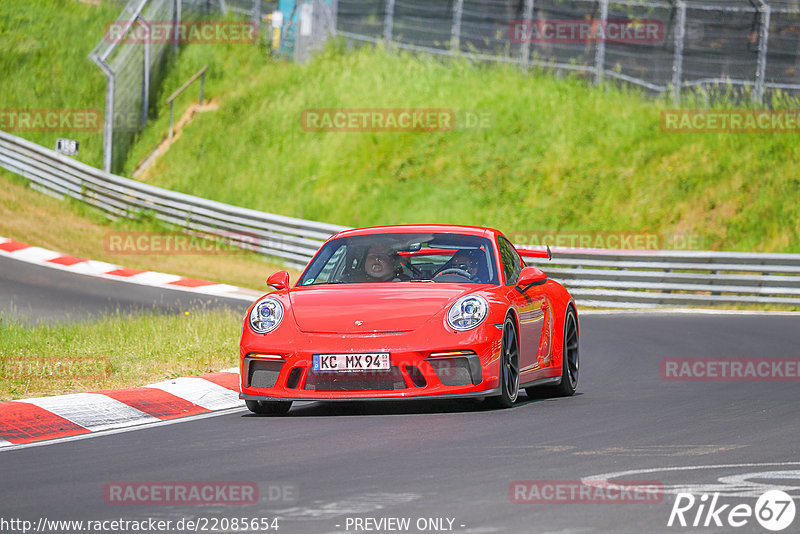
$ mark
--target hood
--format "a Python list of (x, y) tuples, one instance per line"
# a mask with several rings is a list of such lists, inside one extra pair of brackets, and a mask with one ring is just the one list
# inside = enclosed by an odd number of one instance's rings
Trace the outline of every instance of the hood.
[(470, 284), (397, 284), (393, 283), (313, 286), (292, 289), (289, 294), (292, 313), (300, 330), (304, 332), (329, 333), (376, 333), (413, 331), (419, 328), (436, 314), (440, 314), (457, 298), (476, 290), (475, 286)]

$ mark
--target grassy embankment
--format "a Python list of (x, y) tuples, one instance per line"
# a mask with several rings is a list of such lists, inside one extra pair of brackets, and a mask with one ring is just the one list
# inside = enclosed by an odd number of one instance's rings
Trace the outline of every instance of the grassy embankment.
[[(345, 54), (332, 50), (305, 66), (274, 61), (238, 75), (239, 83), (221, 97), (219, 110), (197, 116), (153, 170), (152, 182), (158, 185), (257, 209), (352, 226), (420, 222), (459, 223), (496, 226), (512, 236), (530, 231), (620, 231), (664, 234), (689, 233), (698, 249), (800, 252), (800, 134), (664, 133), (659, 126), (660, 111), (672, 105), (641, 95), (637, 90), (593, 87), (578, 79), (558, 79), (546, 73), (525, 74), (512, 66), (474, 65), (464, 61), (447, 62), (366, 48)], [(493, 117), (491, 128), (431, 133), (357, 133), (304, 131), (300, 122), (302, 111), (311, 108), (374, 108), (378, 107), (446, 108), (487, 112)], [(131, 170), (146, 151), (142, 145), (127, 164)], [(142, 136), (148, 146), (155, 145), (155, 130)], [(208, 52), (195, 47), (197, 65)]]
[[(104, 113), (105, 79), (97, 67), (87, 55), (102, 37), (107, 24), (116, 19), (121, 6), (115, 2), (90, 5), (70, 0), (3, 0), (0, 8), (0, 110), (82, 109), (96, 108)], [(262, 289), (266, 275), (281, 267), (252, 254), (197, 255), (171, 254), (115, 254), (104, 246), (108, 232), (129, 231), (164, 232), (170, 229), (151, 220), (111, 222), (98, 211), (75, 202), (59, 202), (25, 187), (26, 181), (0, 169), (0, 235), (17, 240), (83, 257), (121, 264), (127, 267), (165, 272)], [(245, 68), (242, 62), (264, 62), (259, 46), (233, 45), (196, 46), (202, 54), (202, 61), (211, 65), (206, 82), (206, 96), (212, 98), (238, 82), (227, 74)], [(16, 131), (12, 129), (12, 133), (53, 148), (57, 137), (70, 137), (80, 141), (80, 160), (97, 167), (102, 164), (102, 132), (42, 132)], [(192, 59), (197, 52), (187, 51), (187, 60), (179, 56), (159, 93), (169, 94), (197, 70)], [(160, 96), (150, 115), (156, 125), (147, 132), (165, 133), (168, 108)], [(176, 113), (178, 117), (195, 101), (200, 88), (195, 87), (176, 101)], [(153, 148), (145, 142), (138, 145)]]

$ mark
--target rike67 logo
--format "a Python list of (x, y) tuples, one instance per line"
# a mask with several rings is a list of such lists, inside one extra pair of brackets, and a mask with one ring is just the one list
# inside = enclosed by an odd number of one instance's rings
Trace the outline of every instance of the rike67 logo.
[[(800, 461), (773, 462), (675, 466), (635, 469), (592, 475), (581, 479), (583, 484), (599, 485), (616, 483), (621, 480), (636, 478), (656, 478), (662, 484), (664, 502), (669, 504), (669, 516), (666, 509), (661, 511), (663, 520), (671, 532), (697, 531), (701, 529), (720, 529), (724, 532), (798, 532), (796, 517), (796, 500), (800, 498)], [(724, 446), (713, 445), (708, 447), (717, 451), (725, 448), (732, 450), (739, 447), (734, 445)], [(684, 450), (684, 446), (671, 448), (667, 446), (657, 450), (664, 452)]]
[(782, 490), (771, 490), (764, 493), (759, 497), (754, 506), (744, 503), (734, 504), (719, 504), (720, 494), (703, 494), (699, 498), (690, 493), (678, 493), (667, 524), (668, 526), (695, 527), (728, 527), (737, 528), (750, 524), (753, 518), (764, 528), (771, 531), (783, 531), (793, 523), (796, 513), (796, 507), (792, 497)]

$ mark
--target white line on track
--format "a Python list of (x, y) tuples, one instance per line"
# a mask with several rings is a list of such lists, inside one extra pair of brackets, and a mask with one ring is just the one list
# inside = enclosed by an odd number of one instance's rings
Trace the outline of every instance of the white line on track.
[[(224, 284), (219, 284), (196, 287), (190, 287), (170, 284), (183, 276), (148, 271), (129, 277), (104, 274), (123, 267), (118, 265), (94, 260), (89, 260), (72, 265), (64, 265), (50, 262), (46, 260), (65, 255), (61, 253), (55, 253), (51, 258), (50, 251), (36, 247), (30, 247), (12, 252), (0, 251), (1, 256), (48, 268), (55, 269), (71, 273), (131, 284), (196, 294), (201, 294), (245, 301), (252, 303), (265, 292), (247, 288), (238, 288)], [(0, 237), (0, 244), (13, 240)], [(226, 288), (230, 293), (225, 293)]]
[[(670, 494), (685, 493), (701, 494), (706, 493), (719, 493), (732, 497), (744, 497), (757, 498), (766, 491), (770, 489), (778, 489), (789, 492), (798, 490), (798, 486), (789, 484), (767, 484), (751, 482), (749, 478), (800, 480), (800, 471), (793, 470), (786, 472), (778, 472), (774, 471), (749, 473), (740, 473), (718, 478), (714, 482), (704, 483), (690, 482), (679, 484), (663, 484), (663, 491)], [(671, 472), (686, 472), (722, 469), (762, 468), (767, 467), (791, 467), (796, 468), (800, 466), (800, 462), (769, 462), (767, 463), (750, 463), (667, 467), (629, 470), (594, 475), (582, 478), (581, 482), (589, 486), (613, 484), (618, 480), (624, 483), (626, 477), (639, 477), (656, 473)]]

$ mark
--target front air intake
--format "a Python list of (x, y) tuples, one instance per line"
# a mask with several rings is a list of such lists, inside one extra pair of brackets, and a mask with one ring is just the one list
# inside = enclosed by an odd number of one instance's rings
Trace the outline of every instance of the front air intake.
[(391, 390), (406, 389), (407, 387), (399, 368), (393, 366), (389, 371), (327, 372), (321, 372), (310, 369), (307, 376), (304, 389), (318, 391), (353, 391), (376, 390)]
[(263, 388), (272, 388), (276, 384), (283, 362), (277, 361), (266, 361), (250, 360), (248, 370), (248, 387)]

